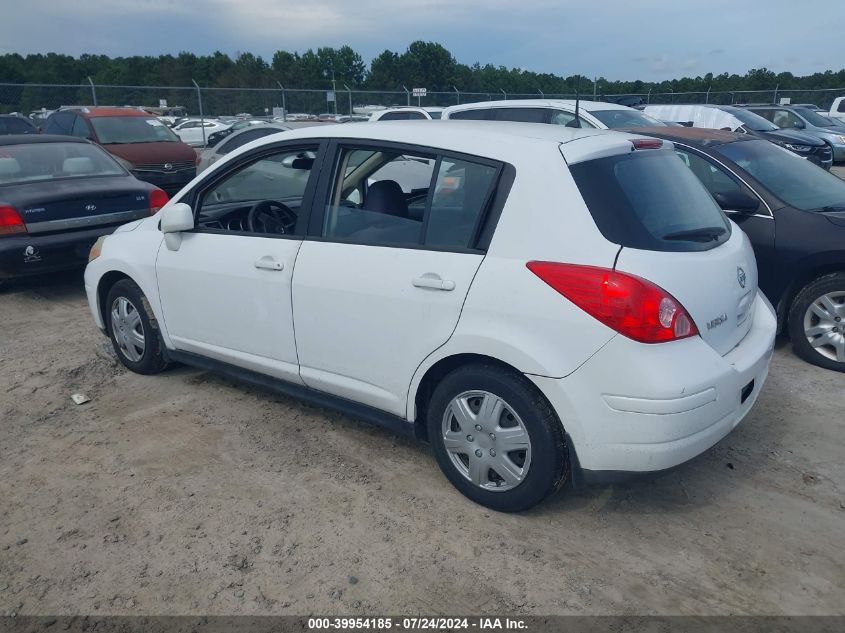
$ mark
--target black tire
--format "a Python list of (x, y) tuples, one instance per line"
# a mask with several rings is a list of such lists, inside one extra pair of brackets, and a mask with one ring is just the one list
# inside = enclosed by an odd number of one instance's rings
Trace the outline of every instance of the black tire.
[[(492, 364), (479, 363), (458, 368), (442, 379), (435, 389), (427, 408), (427, 420), (428, 435), (440, 468), (453, 485), (463, 494), (477, 503), (498, 511), (517, 512), (531, 508), (562, 487), (568, 478), (570, 467), (564, 433), (561, 423), (548, 401), (525, 377), (514, 371)], [(474, 391), (484, 391), (501, 398), (521, 420), (530, 440), (531, 456), (528, 470), (521, 482), (506, 491), (487, 490), (471, 481), (453, 462), (446, 447), (443, 435), (444, 417), (451, 402), (461, 394)], [(496, 475), (495, 471), (488, 471), (488, 476)]]
[[(788, 316), (788, 329), (793, 348), (797, 355), (808, 362), (824, 368), (836, 371), (845, 372), (845, 361), (835, 360), (825, 355), (825, 351), (832, 356), (835, 354), (835, 347), (823, 345), (817, 348), (812, 345), (805, 334), (805, 316), (809, 308), (818, 300), (825, 295), (831, 293), (845, 293), (845, 273), (840, 272), (822, 276), (811, 282), (800, 291), (793, 301)], [(845, 313), (841, 313), (833, 324), (840, 336), (845, 336)]]
[[(141, 374), (149, 375), (158, 373), (164, 370), (168, 364), (163, 353), (163, 347), (159, 333), (157, 322), (140, 288), (132, 281), (128, 279), (123, 279), (113, 284), (108, 293), (104, 312), (107, 329), (115, 352), (122, 364), (132, 371)], [(144, 349), (139, 358), (130, 358), (127, 351), (122, 348), (120, 340), (122, 335), (112, 317), (112, 311), (115, 305), (120, 299), (125, 299), (136, 310), (140, 320), (141, 331), (144, 338)]]

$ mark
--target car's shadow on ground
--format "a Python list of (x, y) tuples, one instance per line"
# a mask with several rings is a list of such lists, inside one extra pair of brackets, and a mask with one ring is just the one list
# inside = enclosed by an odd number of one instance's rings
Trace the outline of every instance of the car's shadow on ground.
[(11, 279), (0, 285), (0, 300), (8, 296), (19, 293), (32, 293), (47, 299), (59, 301), (69, 299), (84, 298), (85, 294), (83, 276), (83, 269), (75, 269), (66, 271)]
[[(771, 458), (769, 447), (783, 445), (788, 423), (782, 416), (772, 414), (776, 409), (777, 387), (770, 377), (759, 398), (746, 417), (733, 431), (711, 448), (687, 462), (663, 473), (637, 477), (623, 483), (585, 486), (575, 489), (570, 485), (530, 512), (539, 516), (550, 516), (600, 507), (603, 511), (623, 514), (682, 513), (695, 511), (717, 499), (729, 496), (735, 492), (740, 478), (743, 482), (766, 478), (774, 463)], [(780, 335), (776, 340), (775, 349), (791, 355), (789, 339)]]
[[(613, 485), (593, 485), (574, 489), (569, 482), (560, 492), (525, 514), (546, 518), (596, 509), (611, 513), (644, 514), (659, 512), (680, 513), (694, 511), (710, 503), (713, 498), (731, 494), (736, 486), (736, 477), (754, 478), (771, 466), (767, 450), (760, 450), (760, 436), (765, 433), (768, 445), (777, 444), (784, 431), (784, 421), (765, 412), (758, 402), (744, 421), (722, 441), (701, 455), (669, 472)], [(372, 440), (401, 445), (406, 450), (431, 460), (431, 468), (438, 469), (428, 443), (414, 441), (340, 413), (306, 403), (265, 388), (232, 380), (214, 373), (176, 364), (167, 371), (168, 377), (196, 385), (203, 385), (216, 389), (232, 388), (242, 392), (247, 391), (282, 408), (291, 408), (318, 412), (335, 424), (347, 427), (349, 433), (363, 433)], [(14, 280), (0, 291), (0, 304), (7, 295), (33, 294), (45, 300), (58, 302), (84, 299), (84, 287), (81, 269)], [(776, 349), (791, 355), (788, 338), (781, 336), (776, 340)], [(773, 387), (771, 378), (762, 397)]]
[[(767, 449), (760, 447), (760, 435), (765, 433), (768, 445), (779, 443), (784, 430), (785, 422), (767, 415), (757, 403), (741, 424), (721, 442), (688, 462), (660, 475), (650, 475), (613, 485), (593, 485), (575, 488), (569, 483), (557, 494), (523, 515), (541, 518), (558, 518), (570, 513), (600, 511), (605, 513), (638, 515), (658, 513), (680, 514), (697, 511), (718, 499), (722, 499), (737, 492), (738, 479), (745, 481), (766, 476), (765, 471), (772, 466)], [(235, 381), (212, 373), (177, 364), (167, 372), (192, 384), (201, 384), (216, 389), (230, 388), (247, 392), (276, 403), (276, 406), (318, 412), (332, 423), (346, 428), (350, 434), (364, 434), (369, 442), (380, 441), (400, 446), (415, 457), (429, 459), (432, 469), (438, 469), (429, 445), (396, 435), (392, 432), (331, 410), (311, 405), (264, 388)], [(788, 341), (778, 340), (777, 348), (787, 345)], [(449, 485), (444, 477), (443, 486)]]

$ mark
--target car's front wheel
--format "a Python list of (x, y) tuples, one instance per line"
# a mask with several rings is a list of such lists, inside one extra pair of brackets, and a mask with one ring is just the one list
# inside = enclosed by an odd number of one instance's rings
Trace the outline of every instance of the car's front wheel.
[(811, 363), (829, 369), (845, 372), (845, 273), (834, 273), (819, 278), (807, 285), (796, 297), (792, 305), (788, 316), (789, 334), (796, 354)]
[(155, 374), (166, 368), (167, 364), (163, 354), (163, 347), (158, 332), (154, 315), (149, 311), (147, 302), (137, 284), (126, 278), (114, 284), (109, 291), (106, 304), (109, 335), (118, 358), (128, 369), (141, 374)]
[(566, 482), (569, 471), (568, 455), (561, 423), (545, 397), (523, 375), (495, 365), (477, 364), (459, 368), (445, 377), (435, 389), (427, 410), (428, 435), (440, 467), (451, 483), (470, 499), (495, 510), (511, 512), (525, 510), (535, 505), (560, 488)]

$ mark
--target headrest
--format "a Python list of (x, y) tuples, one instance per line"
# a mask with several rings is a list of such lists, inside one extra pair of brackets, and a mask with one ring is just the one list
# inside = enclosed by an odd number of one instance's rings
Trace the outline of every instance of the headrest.
[(367, 210), (404, 218), (408, 218), (408, 209), (407, 200), (400, 185), (396, 181), (390, 180), (382, 180), (376, 182), (369, 186), (366, 198), (364, 202), (363, 208)]
[(12, 157), (0, 157), (0, 176), (11, 176), (19, 174), (21, 170), (18, 160)]
[(68, 158), (63, 161), (63, 166), (62, 171), (68, 174), (86, 174), (94, 172), (94, 165), (92, 160), (88, 157), (74, 157), (72, 158)]

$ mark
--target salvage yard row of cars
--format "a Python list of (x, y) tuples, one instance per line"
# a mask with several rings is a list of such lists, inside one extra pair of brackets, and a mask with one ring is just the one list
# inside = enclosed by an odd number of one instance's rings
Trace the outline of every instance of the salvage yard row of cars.
[[(7, 135), (0, 146), (0, 275), (66, 266), (68, 253), (51, 252), (50, 240), (71, 240), (79, 252), (91, 245), (84, 283), (93, 319), (126, 367), (140, 374), (160, 373), (172, 362), (201, 367), (330, 407), (430, 442), (443, 475), (468, 498), (499, 511), (524, 511), (568, 483), (611, 481), (675, 467), (711, 447), (741, 422), (764, 387), (777, 331), (788, 333), (797, 354), (820, 367), (845, 372), (845, 183), (776, 137), (695, 127), (695, 120), (667, 121), (614, 103), (540, 101), (467, 104), (443, 110), (441, 119), (278, 130), (223, 152), (174, 196), (135, 178), (123, 163), (91, 139), (40, 135)], [(47, 185), (66, 191), (62, 201), (37, 199)], [(121, 209), (139, 219), (116, 227), (110, 222)], [(92, 199), (116, 201), (104, 214)], [(25, 261), (31, 249), (40, 260)]]

